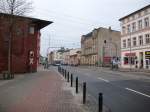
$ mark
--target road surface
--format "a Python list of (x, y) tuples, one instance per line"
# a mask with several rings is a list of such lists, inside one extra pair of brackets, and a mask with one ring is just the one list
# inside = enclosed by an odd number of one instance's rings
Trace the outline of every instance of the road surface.
[(112, 71), (107, 69), (102, 68), (86, 67), (67, 67), (65, 66), (63, 67), (75, 75), (74, 76), (74, 77), (77, 76), (79, 77), (79, 82), (87, 82), (87, 89), (90, 95), (94, 96), (96, 100), (98, 97), (98, 93), (101, 92), (103, 93), (104, 97), (104, 103), (109, 109), (110, 107), (111, 112), (150, 112), (150, 74), (148, 77), (148, 75), (125, 72)]

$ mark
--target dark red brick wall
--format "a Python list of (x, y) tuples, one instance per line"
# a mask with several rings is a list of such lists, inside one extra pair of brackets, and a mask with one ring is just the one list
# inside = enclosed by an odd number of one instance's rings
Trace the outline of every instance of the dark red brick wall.
[[(29, 29), (30, 25), (34, 25), (36, 30), (36, 25), (37, 24), (30, 24), (30, 20), (26, 20), (20, 19), (19, 20), (15, 20), (15, 24), (13, 30), (12, 47), (12, 59), (11, 68), (12, 72), (17, 73), (23, 73), (30, 72), (31, 68), (33, 69), (31, 70), (36, 71), (37, 69), (37, 64), (39, 45), (40, 39), (39, 35), (40, 35), (39, 31), (37, 29), (34, 34), (29, 34)], [(4, 17), (0, 17), (0, 72), (7, 70), (8, 62), (8, 45), (9, 27), (9, 19), (8, 19)], [(30, 50), (34, 51), (34, 63), (32, 66), (32, 67), (29, 65), (29, 52)]]

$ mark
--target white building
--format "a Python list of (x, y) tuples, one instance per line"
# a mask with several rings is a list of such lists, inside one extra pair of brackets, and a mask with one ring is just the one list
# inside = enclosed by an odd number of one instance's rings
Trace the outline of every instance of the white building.
[(122, 31), (121, 34), (121, 64), (123, 68), (139, 68), (150, 69), (150, 5), (149, 5), (142, 8), (118, 20), (121, 22)]
[(62, 62), (63, 58), (63, 52), (55, 51), (54, 52), (54, 61), (58, 61)]

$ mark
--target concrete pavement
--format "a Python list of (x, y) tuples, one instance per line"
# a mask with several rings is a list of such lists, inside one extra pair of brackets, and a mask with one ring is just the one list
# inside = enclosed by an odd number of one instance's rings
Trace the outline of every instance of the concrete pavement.
[(40, 68), (38, 72), (38, 73), (20, 75), (18, 79), (17, 77), (19, 76), (16, 76), (14, 80), (8, 81), (4, 83), (1, 79), (0, 82), (0, 112), (83, 112), (84, 110), (82, 107), (81, 102), (77, 102), (77, 101), (71, 91), (68, 89), (66, 84), (63, 78), (56, 71), (52, 70), (44, 70)]

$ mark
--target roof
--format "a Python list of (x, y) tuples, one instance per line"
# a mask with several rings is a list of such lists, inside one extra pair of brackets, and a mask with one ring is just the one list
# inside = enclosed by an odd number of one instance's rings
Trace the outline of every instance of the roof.
[(47, 26), (52, 23), (54, 22), (51, 21), (43, 20), (36, 18), (26, 17), (24, 16), (12, 15), (4, 13), (0, 13), (0, 16), (3, 16), (1, 15), (6, 16), (11, 16), (19, 18), (31, 20), (31, 21), (33, 24), (37, 24), (39, 30), (40, 29), (41, 29)]
[(150, 7), (150, 4), (140, 9), (129, 14), (119, 19), (119, 21), (120, 21), (132, 15), (137, 13), (137, 12), (141, 11)]
[(91, 37), (92, 36), (92, 32), (89, 33), (85, 35), (82, 36), (86, 37)]

